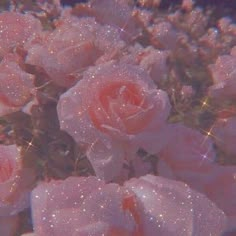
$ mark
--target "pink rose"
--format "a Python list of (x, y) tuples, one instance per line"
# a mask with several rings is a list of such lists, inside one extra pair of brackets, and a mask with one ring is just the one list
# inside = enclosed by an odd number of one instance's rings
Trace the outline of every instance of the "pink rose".
[(128, 181), (122, 186), (115, 184), (106, 184), (102, 181), (94, 177), (71, 177), (63, 181), (55, 181), (40, 184), (32, 191), (32, 215), (34, 228), (36, 236), (64, 235), (95, 236), (134, 236), (145, 236), (168, 235), (184, 236), (191, 235), (220, 235), (225, 226), (225, 215), (209, 200), (204, 196), (190, 189), (186, 184), (151, 175), (147, 175), (137, 179), (135, 178)]
[(204, 194), (211, 200), (221, 209), (222, 209), (228, 218), (227, 219), (227, 227), (229, 230), (234, 229), (235, 231), (236, 221), (236, 167), (234, 166), (224, 166), (216, 165), (211, 169), (213, 170), (208, 173), (208, 181), (203, 182), (203, 186), (205, 183), (205, 189)]
[(216, 136), (215, 140), (217, 144), (221, 149), (222, 150), (231, 155), (236, 155), (236, 147), (235, 143), (236, 137), (236, 116), (234, 116), (224, 119), (218, 119), (215, 123), (212, 131), (215, 138)]
[(110, 63), (95, 67), (89, 70), (84, 76), (82, 80), (60, 97), (57, 109), (61, 128), (66, 131), (79, 143), (83, 143), (88, 144), (87, 155), (99, 177), (104, 178), (111, 178), (119, 172), (123, 162), (124, 158), (131, 158), (140, 147), (141, 147), (152, 153), (159, 151), (166, 141), (165, 126), (165, 122), (170, 110), (170, 106), (167, 94), (163, 90), (158, 90), (153, 82), (147, 74), (142, 70), (135, 66)]
[[(91, 17), (78, 18), (68, 15), (60, 19), (55, 30), (48, 32), (45, 35), (41, 34), (41, 39), (33, 41), (26, 46), (28, 53), (25, 61), (30, 64), (35, 65), (43, 69), (52, 81), (57, 84), (64, 87), (70, 87), (76, 83), (83, 71), (87, 69), (89, 66), (94, 65), (97, 59), (107, 54), (110, 55), (114, 54), (114, 50), (119, 50), (124, 46), (120, 38), (117, 30), (109, 26), (102, 27)], [(106, 56), (104, 60), (107, 60)]]
[(0, 63), (0, 116), (2, 116), (19, 110), (30, 101), (32, 95), (31, 93), (34, 87), (34, 76), (23, 71), (20, 66), (21, 60), (17, 55), (11, 54), (7, 54)]
[(231, 55), (227, 55), (219, 56), (217, 59), (215, 64), (209, 66), (209, 67), (214, 84), (214, 85), (210, 86), (209, 89), (209, 95), (217, 99), (226, 98), (226, 99), (230, 98), (236, 98), (236, 69), (235, 71), (236, 63), (236, 56), (234, 52), (234, 48), (233, 50), (232, 48)]
[(207, 169), (203, 164), (202, 168), (198, 168), (198, 171), (189, 171), (188, 168), (184, 168), (180, 171), (167, 163), (163, 159), (159, 163), (158, 169), (160, 174), (169, 178), (182, 181), (188, 184), (192, 188), (204, 194), (220, 208), (226, 214), (227, 218), (227, 229), (230, 230), (234, 228), (236, 224), (236, 181), (235, 183), (236, 175), (236, 170), (235, 166), (221, 166), (217, 164), (212, 164), (207, 166)]
[[(203, 135), (197, 131), (186, 127), (180, 124), (173, 125), (172, 130), (173, 131), (172, 138), (168, 144), (159, 154), (160, 159), (158, 163), (158, 173), (162, 176), (172, 179), (182, 181), (186, 183), (192, 188), (204, 194), (217, 205), (220, 209), (224, 211), (228, 218), (228, 226), (230, 230), (236, 221), (236, 181), (235, 183), (236, 175), (236, 168), (233, 166), (220, 166), (214, 162), (215, 156), (215, 152), (213, 148), (213, 144), (210, 137)], [(213, 136), (222, 141), (224, 140), (230, 142), (226, 144), (221, 143), (221, 145), (225, 146), (227, 151), (232, 151), (233, 145), (236, 142), (233, 142), (233, 120), (225, 124), (217, 123), (212, 130)]]
[(88, 66), (94, 63), (99, 54), (98, 50), (95, 48), (94, 41), (94, 32), (96, 29), (96, 22), (92, 19), (86, 19), (76, 20), (76, 21), (72, 18), (59, 25), (54, 31), (50, 32), (46, 35), (42, 35), (41, 40), (34, 42), (33, 40), (32, 44), (27, 45), (28, 54), (26, 60), (27, 63), (37, 66), (44, 69), (47, 74), (55, 83), (65, 87), (69, 87), (75, 83), (76, 79), (75, 74), (79, 72)]
[(141, 31), (139, 23), (137, 19), (133, 13), (134, 6), (132, 7), (127, 1), (121, 0), (94, 0), (89, 3), (89, 5), (90, 15), (94, 17), (95, 17), (96, 21), (104, 25), (110, 25), (119, 29), (120, 34), (123, 40), (124, 39), (130, 41), (134, 39), (140, 35)]
[(177, 43), (180, 37), (180, 35), (176, 30), (172, 24), (171, 25), (168, 21), (164, 21), (149, 27), (149, 31), (151, 36), (151, 40), (152, 44), (158, 47), (158, 48), (169, 49), (173, 50), (176, 49)]
[(196, 171), (204, 166), (207, 166), (215, 161), (215, 152), (213, 148), (213, 143), (210, 137), (202, 134), (198, 131), (187, 127), (180, 123), (178, 124), (170, 125), (171, 138), (166, 146), (162, 150), (159, 155), (161, 159), (162, 159), (174, 168), (179, 171), (182, 169), (187, 169), (192, 171)]
[(202, 134), (198, 131), (187, 127), (180, 123), (176, 124), (170, 125), (170, 129), (171, 137), (168, 143), (162, 150), (158, 155), (160, 159), (157, 165), (158, 173), (162, 176), (172, 179), (180, 180), (185, 182), (195, 189), (199, 191), (204, 191), (204, 186), (201, 184), (209, 178), (209, 173), (212, 169), (216, 155), (213, 147), (213, 143), (210, 137)]
[(236, 46), (234, 46), (231, 50), (231, 54), (232, 56), (236, 56)]
[(20, 150), (14, 145), (7, 146), (3, 145), (0, 145), (0, 164), (1, 162), (0, 169), (0, 216), (14, 215), (26, 208), (29, 207), (29, 183), (33, 184), (32, 183), (32, 179), (34, 178), (34, 174), (29, 170), (22, 167), (21, 159), (20, 154)]
[(168, 56), (170, 55), (169, 51), (166, 50), (162, 51), (156, 49), (151, 46), (144, 48), (140, 45), (135, 44), (134, 46), (130, 46), (128, 49), (127, 55), (125, 55), (121, 58), (121, 62), (124, 63), (139, 65), (140, 67), (141, 68), (145, 70), (153, 80), (157, 84), (166, 80), (169, 71), (167, 70), (169, 69), (167, 63)]
[(1, 56), (7, 53), (7, 52), (11, 52), (15, 47), (19, 46), (23, 46), (29, 38), (34, 37), (37, 33), (41, 31), (41, 24), (39, 20), (29, 14), (22, 14), (14, 12), (2, 12), (0, 15), (0, 39), (1, 43), (0, 48), (0, 54)]
[(148, 47), (146, 48), (138, 54), (137, 58), (138, 58), (140, 66), (148, 72), (150, 76), (156, 83), (161, 82), (167, 78), (168, 72), (167, 60), (169, 55), (169, 52), (167, 51), (161, 51), (157, 50), (152, 47)]

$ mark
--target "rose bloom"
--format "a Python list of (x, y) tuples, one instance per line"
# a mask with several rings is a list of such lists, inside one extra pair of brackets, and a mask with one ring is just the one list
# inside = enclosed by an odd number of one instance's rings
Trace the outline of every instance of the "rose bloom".
[(0, 55), (2, 56), (11, 51), (18, 46), (23, 46), (29, 38), (35, 37), (41, 30), (41, 24), (39, 20), (29, 14), (22, 14), (14, 12), (2, 12), (0, 15), (0, 39), (1, 43), (0, 48)]
[(94, 18), (90, 17), (77, 18), (70, 15), (66, 15), (61, 17), (56, 25), (56, 29), (52, 31), (48, 31), (41, 35), (41, 38), (37, 40), (32, 40), (32, 42), (27, 44), (25, 48), (28, 52), (26, 59), (27, 63), (38, 67), (44, 70), (51, 80), (58, 85), (65, 87), (72, 87), (80, 77), (80, 74), (90, 66), (95, 64), (96, 60), (102, 56), (113, 54), (117, 50), (123, 47), (123, 43), (120, 39), (118, 31), (112, 27), (106, 26), (103, 27), (94, 20)]
[(131, 41), (140, 36), (141, 32), (141, 30), (140, 23), (134, 13), (133, 15), (134, 6), (130, 5), (131, 1), (130, 2), (122, 0), (91, 0), (87, 5), (87, 12), (89, 16), (95, 17), (96, 21), (102, 24), (103, 25), (110, 25), (118, 29), (121, 37), (123, 39), (126, 41)]
[(235, 143), (236, 137), (236, 116), (232, 116), (225, 119), (218, 119), (215, 123), (212, 131), (215, 138), (216, 136), (215, 140), (220, 149), (227, 153), (231, 155), (236, 155), (236, 147)]
[(192, 188), (202, 193), (208, 197), (212, 201), (222, 210), (223, 210), (227, 217), (227, 229), (230, 230), (235, 229), (236, 221), (236, 185), (235, 181), (236, 175), (236, 170), (235, 166), (221, 166), (217, 164), (212, 164), (207, 166), (207, 169), (203, 164), (202, 168), (198, 168), (198, 171), (190, 171), (186, 168), (184, 168), (180, 171), (172, 166), (168, 163), (163, 160), (159, 162), (158, 170), (161, 175), (176, 180), (180, 180), (188, 184)]
[(135, 66), (120, 64), (116, 64), (112, 62), (92, 68), (85, 73), (83, 79), (60, 97), (57, 109), (61, 128), (67, 132), (79, 143), (83, 143), (87, 145), (87, 155), (92, 164), (97, 175), (102, 178), (110, 179), (119, 174), (124, 158), (129, 159), (133, 157), (137, 150), (141, 147), (152, 153), (156, 153), (163, 146), (166, 141), (165, 126), (165, 122), (170, 110), (169, 100), (167, 95), (163, 90), (158, 90), (149, 76), (142, 70)]
[(186, 184), (151, 175), (147, 175), (138, 179), (134, 178), (128, 181), (122, 186), (115, 184), (106, 184), (95, 177), (71, 177), (62, 181), (52, 181), (48, 183), (41, 183), (33, 190), (31, 199), (32, 205), (32, 215), (34, 232), (38, 236), (62, 235), (87, 236), (145, 236), (168, 235), (182, 236), (193, 235), (209, 235), (220, 236), (225, 226), (225, 218), (224, 213), (217, 208), (213, 203), (204, 196), (190, 189)]
[(210, 137), (202, 134), (198, 131), (187, 127), (181, 123), (177, 124), (170, 125), (170, 139), (166, 146), (162, 149), (158, 155), (160, 159), (157, 165), (158, 173), (162, 176), (172, 179), (180, 180), (185, 182), (195, 189), (199, 191), (203, 191), (204, 187), (200, 179), (206, 180), (209, 175), (209, 171), (211, 171), (215, 158), (215, 152), (213, 148), (213, 143)]
[(156, 49), (151, 46), (144, 48), (140, 45), (139, 44), (135, 44), (135, 45), (129, 47), (126, 55), (122, 56), (121, 61), (123, 63), (138, 65), (146, 71), (153, 80), (154, 81), (158, 84), (158, 83), (163, 81), (167, 78), (168, 72), (167, 60), (170, 53), (166, 50), (161, 51)]
[(236, 63), (236, 56), (234, 52), (236, 50), (232, 48), (231, 55), (223, 55), (218, 57), (215, 64), (209, 66), (209, 67), (214, 84), (213, 85), (209, 87), (209, 92), (208, 92), (210, 96), (217, 99), (226, 98), (226, 99), (231, 98), (235, 99), (236, 97), (236, 69), (235, 71)]
[(0, 216), (5, 216), (14, 215), (26, 208), (29, 207), (30, 202), (29, 201), (29, 184), (32, 180), (34, 175), (31, 171), (22, 167), (20, 152), (16, 145), (10, 145), (8, 146), (4, 145), (0, 145)]
[(2, 116), (19, 110), (30, 101), (32, 95), (31, 93), (34, 87), (34, 76), (23, 71), (20, 66), (21, 60), (17, 55), (9, 53), (5, 55), (3, 59), (0, 63), (0, 116)]
[(211, 200), (221, 209), (223, 210), (227, 217), (227, 228), (228, 230), (232, 230), (232, 229), (236, 230), (236, 174), (236, 167), (234, 166), (225, 166), (215, 165), (212, 169), (208, 174), (209, 175), (208, 180), (203, 183), (203, 186), (205, 183), (205, 190), (203, 193)]
[[(172, 125), (172, 138), (159, 154), (160, 159), (158, 162), (157, 170), (160, 175), (168, 178), (185, 182), (192, 188), (206, 195), (211, 200), (216, 203), (219, 208), (223, 210), (228, 217), (228, 226), (230, 230), (236, 221), (236, 184), (235, 180), (236, 174), (236, 168), (233, 166), (220, 166), (214, 162), (215, 154), (210, 137), (204, 136), (196, 130), (191, 129), (180, 124)], [(219, 141), (221, 136), (216, 136), (213, 128), (212, 133)], [(231, 134), (227, 128), (226, 130), (228, 135), (232, 134), (233, 130), (231, 126)], [(225, 145), (226, 149), (229, 146)], [(220, 129), (218, 133), (220, 135)]]
[(159, 155), (161, 159), (169, 163), (174, 168), (179, 170), (188, 168), (190, 170), (195, 171), (203, 165), (207, 165), (213, 163), (215, 159), (215, 152), (213, 148), (213, 143), (210, 137), (202, 134), (198, 131), (185, 126), (181, 123), (170, 125), (171, 136), (169, 141), (167, 145), (162, 149)]

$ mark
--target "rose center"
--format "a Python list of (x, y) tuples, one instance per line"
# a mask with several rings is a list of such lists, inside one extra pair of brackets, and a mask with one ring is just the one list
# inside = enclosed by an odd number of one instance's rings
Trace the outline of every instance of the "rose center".
[(100, 99), (99, 99), (104, 109), (107, 111), (109, 110), (111, 102), (119, 104), (120, 106), (128, 104), (131, 104), (135, 106), (139, 106), (142, 101), (142, 97), (139, 89), (135, 84), (129, 83), (116, 83), (108, 86), (101, 91), (100, 95)]
[(96, 100), (89, 109), (89, 113), (92, 121), (97, 128), (105, 132), (109, 130), (115, 129), (129, 134), (133, 134), (139, 132), (147, 125), (150, 120), (152, 116), (153, 110), (148, 103), (146, 94), (143, 91), (137, 84), (129, 82), (119, 81), (110, 84), (106, 86), (99, 92), (98, 99), (98, 104)]

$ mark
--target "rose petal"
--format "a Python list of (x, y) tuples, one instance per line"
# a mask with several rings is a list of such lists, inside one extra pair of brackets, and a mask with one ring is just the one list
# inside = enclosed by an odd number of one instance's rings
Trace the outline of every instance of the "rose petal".
[(21, 167), (20, 150), (14, 145), (7, 146), (3, 145), (0, 145), (0, 159), (1, 163), (0, 168), (0, 180), (1, 178), (0, 187), (0, 216), (14, 215), (21, 211), (29, 206), (29, 185), (34, 178), (34, 174), (29, 170)]
[(216, 140), (215, 140), (217, 144), (221, 149), (222, 150), (229, 154), (234, 155), (236, 155), (236, 147), (235, 143), (236, 137), (236, 117), (234, 116), (235, 117), (230, 117), (227, 119), (218, 119), (214, 124), (212, 131), (214, 137), (216, 137)]
[(125, 186), (133, 191), (136, 195), (138, 200), (144, 206), (143, 213), (141, 216), (142, 224), (144, 228), (145, 235), (157, 235), (157, 233), (161, 235), (167, 235), (171, 234), (183, 236), (184, 235), (219, 235), (224, 230), (225, 224), (225, 217), (223, 212), (218, 209), (214, 204), (203, 195), (192, 190), (184, 183), (167, 180), (167, 179), (150, 175), (147, 175), (138, 179), (132, 179), (125, 183)]
[(2, 116), (12, 112), (20, 110), (31, 98), (31, 93), (34, 87), (34, 76), (23, 71), (19, 66), (20, 60), (16, 55), (12, 54), (7, 54), (1, 62), (0, 65), (0, 102), (1, 106), (0, 111), (0, 116)]
[(121, 147), (118, 145), (114, 143), (110, 148), (107, 148), (101, 141), (97, 141), (88, 149), (87, 154), (88, 158), (92, 165), (97, 176), (102, 179), (108, 181), (112, 180), (115, 177), (120, 175), (121, 170), (123, 163), (123, 161), (125, 154)]
[(215, 64), (209, 66), (210, 71), (213, 79), (214, 85), (210, 86), (209, 89), (209, 95), (217, 99), (224, 98), (228, 99), (229, 98), (235, 98), (236, 96), (235, 89), (236, 91), (236, 84), (235, 80), (236, 72), (235, 66), (236, 68), (236, 56), (230, 55), (222, 55), (224, 56), (219, 56)]
[(63, 181), (53, 181), (49, 183), (42, 183), (33, 190), (32, 195), (32, 214), (35, 233), (37, 236), (62, 235), (91, 235), (96, 236), (100, 235), (115, 236), (122, 235), (126, 236), (131, 235), (143, 236), (167, 235), (171, 234), (184, 236), (191, 235), (220, 235), (225, 225), (225, 218), (224, 213), (217, 208), (212, 202), (202, 195), (192, 190), (185, 184), (180, 182), (172, 181), (156, 176), (147, 175), (138, 179), (132, 179), (126, 182), (123, 187), (116, 184), (105, 184), (94, 177), (71, 177)]
[[(104, 0), (92, 0), (90, 4), (92, 14), (96, 19), (99, 23), (106, 24), (114, 26), (118, 28), (120, 32), (121, 37), (126, 40), (131, 40), (139, 35), (140, 31), (138, 24), (135, 18), (132, 13), (132, 7), (128, 5), (127, 1), (119, 0), (108, 0), (110, 1)], [(112, 21), (110, 20), (112, 17)]]
[(29, 14), (23, 14), (15, 12), (2, 12), (0, 15), (0, 29), (1, 27), (0, 36), (1, 45), (0, 48), (0, 55), (3, 55), (11, 51), (14, 47), (18, 46), (22, 46), (29, 38), (34, 37), (37, 33), (41, 32), (41, 28), (42, 28), (39, 20)]

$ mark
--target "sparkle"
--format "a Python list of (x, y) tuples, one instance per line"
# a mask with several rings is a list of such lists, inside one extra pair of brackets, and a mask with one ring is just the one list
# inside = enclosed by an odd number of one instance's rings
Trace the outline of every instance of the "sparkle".
[(201, 131), (207, 136), (205, 136), (201, 145), (201, 146), (204, 145), (204, 144), (209, 137), (211, 137), (217, 140), (218, 139), (219, 141), (219, 138), (218, 138), (214, 135), (212, 131), (214, 127), (214, 125), (208, 130), (201, 129)]
[(201, 110), (205, 109), (206, 107), (210, 107), (208, 102), (209, 98), (208, 97), (206, 98), (202, 101), (201, 102)]
[(26, 152), (28, 152), (28, 150), (32, 147), (36, 148), (35, 147), (35, 145), (33, 143), (33, 137), (30, 142), (27, 142), (26, 140), (27, 145), (28, 144), (26, 148)]
[(201, 161), (199, 163), (200, 167), (202, 165), (204, 161), (212, 162), (213, 161), (212, 158), (209, 157), (209, 153), (211, 152), (212, 148), (212, 147), (213, 146), (209, 145), (206, 151), (202, 153), (197, 153), (200, 155), (201, 159)]

